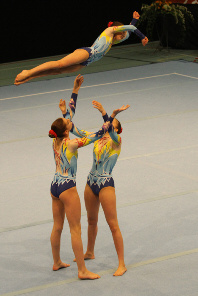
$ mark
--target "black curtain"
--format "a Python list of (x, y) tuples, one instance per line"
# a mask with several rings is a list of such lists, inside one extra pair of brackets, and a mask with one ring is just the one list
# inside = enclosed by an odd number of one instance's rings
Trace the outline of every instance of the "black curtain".
[(183, 48), (188, 49), (198, 49), (198, 5), (194, 4), (195, 5), (186, 5), (186, 6), (191, 13), (193, 14), (194, 18), (194, 23), (188, 21), (188, 20), (186, 21), (187, 33), (185, 43)]
[[(54, 0), (1, 0), (0, 4), (1, 18), (0, 16), (1, 48), (0, 62), (9, 62), (28, 59), (69, 53), (80, 47), (87, 46), (91, 46), (100, 33), (106, 28), (109, 21), (117, 20), (127, 24), (131, 21), (133, 11), (136, 10), (141, 14), (141, 9), (142, 3), (150, 3), (150, 0), (132, 0), (134, 1), (123, 0), (119, 2), (113, 1), (98, 1), (88, 0), (84, 1), (74, 0), (70, 1)], [(197, 5), (189, 5), (189, 8), (195, 16), (197, 22), (188, 31), (188, 44), (189, 48), (197, 47), (198, 9)], [(135, 43), (140, 40), (134, 35), (124, 44)]]

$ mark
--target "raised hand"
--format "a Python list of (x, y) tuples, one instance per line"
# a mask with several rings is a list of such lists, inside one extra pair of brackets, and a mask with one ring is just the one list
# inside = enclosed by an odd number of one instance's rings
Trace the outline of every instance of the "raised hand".
[(133, 14), (133, 18), (138, 19), (140, 18), (140, 16), (138, 12), (134, 11)]
[(111, 116), (114, 117), (119, 113), (123, 111), (124, 111), (130, 107), (130, 105), (125, 105), (127, 106), (123, 105), (121, 108), (117, 109), (114, 110)]
[(65, 100), (60, 99), (59, 106), (59, 107), (62, 112), (62, 114), (65, 114), (66, 112), (66, 104)]
[(106, 113), (105, 109), (104, 108), (101, 103), (100, 103), (97, 101), (93, 100), (92, 103), (94, 108), (98, 109), (102, 114), (103, 117)]
[(73, 91), (78, 91), (80, 88), (84, 80), (84, 79), (83, 75), (82, 77), (80, 73), (76, 78), (74, 82), (74, 86)]

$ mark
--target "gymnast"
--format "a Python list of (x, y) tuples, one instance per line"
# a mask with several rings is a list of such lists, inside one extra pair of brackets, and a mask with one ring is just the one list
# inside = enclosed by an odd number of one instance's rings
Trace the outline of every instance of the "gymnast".
[[(97, 101), (93, 101), (93, 106), (101, 112), (105, 122), (108, 121), (112, 122), (108, 130), (103, 137), (94, 143), (93, 156), (93, 165), (87, 179), (87, 183), (85, 187), (84, 196), (88, 220), (88, 239), (87, 250), (84, 256), (84, 259), (95, 259), (94, 250), (95, 242), (97, 234), (98, 227), (97, 227), (99, 207), (101, 203), (108, 224), (112, 233), (113, 238), (118, 257), (119, 264), (114, 276), (122, 276), (127, 270), (124, 260), (124, 247), (122, 235), (118, 223), (116, 207), (116, 199), (114, 181), (112, 175), (112, 170), (115, 165), (121, 150), (121, 139), (119, 135), (122, 131), (121, 123), (114, 117), (119, 113), (129, 108), (129, 105), (113, 111), (111, 117), (109, 117), (101, 104)], [(75, 112), (74, 104), (72, 105), (73, 100), (71, 97), (70, 110), (66, 110), (65, 100), (60, 100), (59, 107), (62, 112), (64, 117), (69, 118), (69, 116), (74, 116)], [(83, 130), (79, 130), (75, 125), (71, 133), (79, 137), (87, 136), (91, 133)], [(76, 95), (75, 104), (76, 105), (77, 96)], [(80, 78), (79, 74), (76, 79)]]
[(69, 73), (78, 71), (84, 67), (89, 65), (94, 62), (100, 59), (111, 49), (112, 45), (117, 44), (124, 41), (129, 38), (131, 32), (134, 32), (141, 40), (143, 47), (148, 43), (148, 38), (144, 35), (134, 26), (139, 18), (140, 17), (139, 13), (135, 11), (133, 14), (133, 19), (129, 25), (124, 25), (119, 22), (109, 22), (108, 27), (104, 30), (91, 47), (84, 47), (77, 49), (72, 53), (59, 60), (55, 61), (50, 61), (42, 64), (32, 69), (28, 70), (24, 70), (20, 73), (19, 73), (15, 79), (15, 86), (26, 82), (31, 79), (49, 75), (53, 75), (65, 73)]
[[(80, 201), (76, 187), (77, 156), (78, 157), (77, 149), (86, 146), (99, 139), (104, 135), (110, 126), (110, 121), (106, 121), (98, 132), (94, 133), (90, 133), (87, 136), (80, 139), (76, 139), (70, 140), (69, 135), (69, 131), (73, 132), (74, 125), (70, 119), (63, 118), (59, 118), (52, 123), (49, 133), (49, 137), (54, 138), (53, 143), (53, 148), (56, 167), (56, 171), (51, 185), (52, 207), (54, 223), (51, 235), (51, 239), (52, 253), (54, 261), (53, 270), (56, 271), (62, 268), (68, 267), (70, 265), (61, 261), (60, 256), (60, 240), (64, 222), (65, 214), (66, 214), (70, 229), (72, 246), (78, 267), (78, 277), (81, 279), (98, 279), (100, 276), (87, 270), (84, 260), (84, 256), (81, 235), (81, 225), (80, 221), (81, 217), (81, 208)], [(75, 106), (75, 99), (78, 92), (78, 88), (75, 88), (70, 101), (70, 105), (71, 111)], [(83, 80), (80, 76), (73, 87), (78, 86), (82, 83)]]

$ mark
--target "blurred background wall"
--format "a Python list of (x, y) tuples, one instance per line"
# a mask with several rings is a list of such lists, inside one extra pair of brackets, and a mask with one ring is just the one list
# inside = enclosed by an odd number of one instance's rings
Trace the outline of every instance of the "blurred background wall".
[[(77, 0), (68, 1), (52, 0), (0, 0), (0, 6), (1, 16), (0, 20), (1, 32), (1, 50), (0, 61), (1, 63), (56, 55), (69, 53), (78, 48), (84, 46), (91, 46), (100, 33), (106, 28), (109, 21), (117, 20), (127, 24), (131, 21), (133, 11), (136, 10), (141, 14), (142, 3), (150, 4), (153, 1), (145, 0), (137, 0), (129, 1), (123, 0), (118, 2), (114, 1), (106, 1), (106, 2), (90, 0), (81, 1)], [(191, 11), (195, 18), (195, 23), (189, 27), (185, 47), (190, 49), (194, 49), (198, 48), (198, 5), (187, 4), (188, 9)], [(133, 38), (128, 39), (125, 44), (137, 43), (140, 40), (134, 35)], [(140, 28), (146, 35), (146, 28), (142, 26)]]

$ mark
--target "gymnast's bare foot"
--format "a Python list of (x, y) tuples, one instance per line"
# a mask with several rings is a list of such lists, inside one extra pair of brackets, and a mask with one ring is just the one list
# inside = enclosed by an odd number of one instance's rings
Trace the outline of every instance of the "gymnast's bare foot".
[(60, 269), (69, 267), (71, 265), (69, 264), (64, 263), (61, 261), (58, 263), (53, 265), (53, 271), (56, 271)]
[(19, 85), (24, 83), (30, 80), (31, 78), (29, 76), (29, 72), (28, 70), (24, 70), (20, 73), (19, 73), (15, 79), (15, 83), (13, 84), (18, 85)]
[(91, 272), (87, 270), (84, 272), (78, 272), (78, 278), (83, 280), (88, 279), (92, 280), (97, 279), (101, 278), (100, 277), (99, 275)]
[(115, 273), (112, 275), (117, 276), (122, 276), (127, 270), (126, 266), (124, 265), (120, 265), (122, 266), (119, 266)]
[[(84, 255), (84, 260), (91, 260), (95, 259), (95, 255), (90, 253), (87, 253), (87, 251)], [(76, 262), (76, 258), (72, 261), (75, 262)]]

